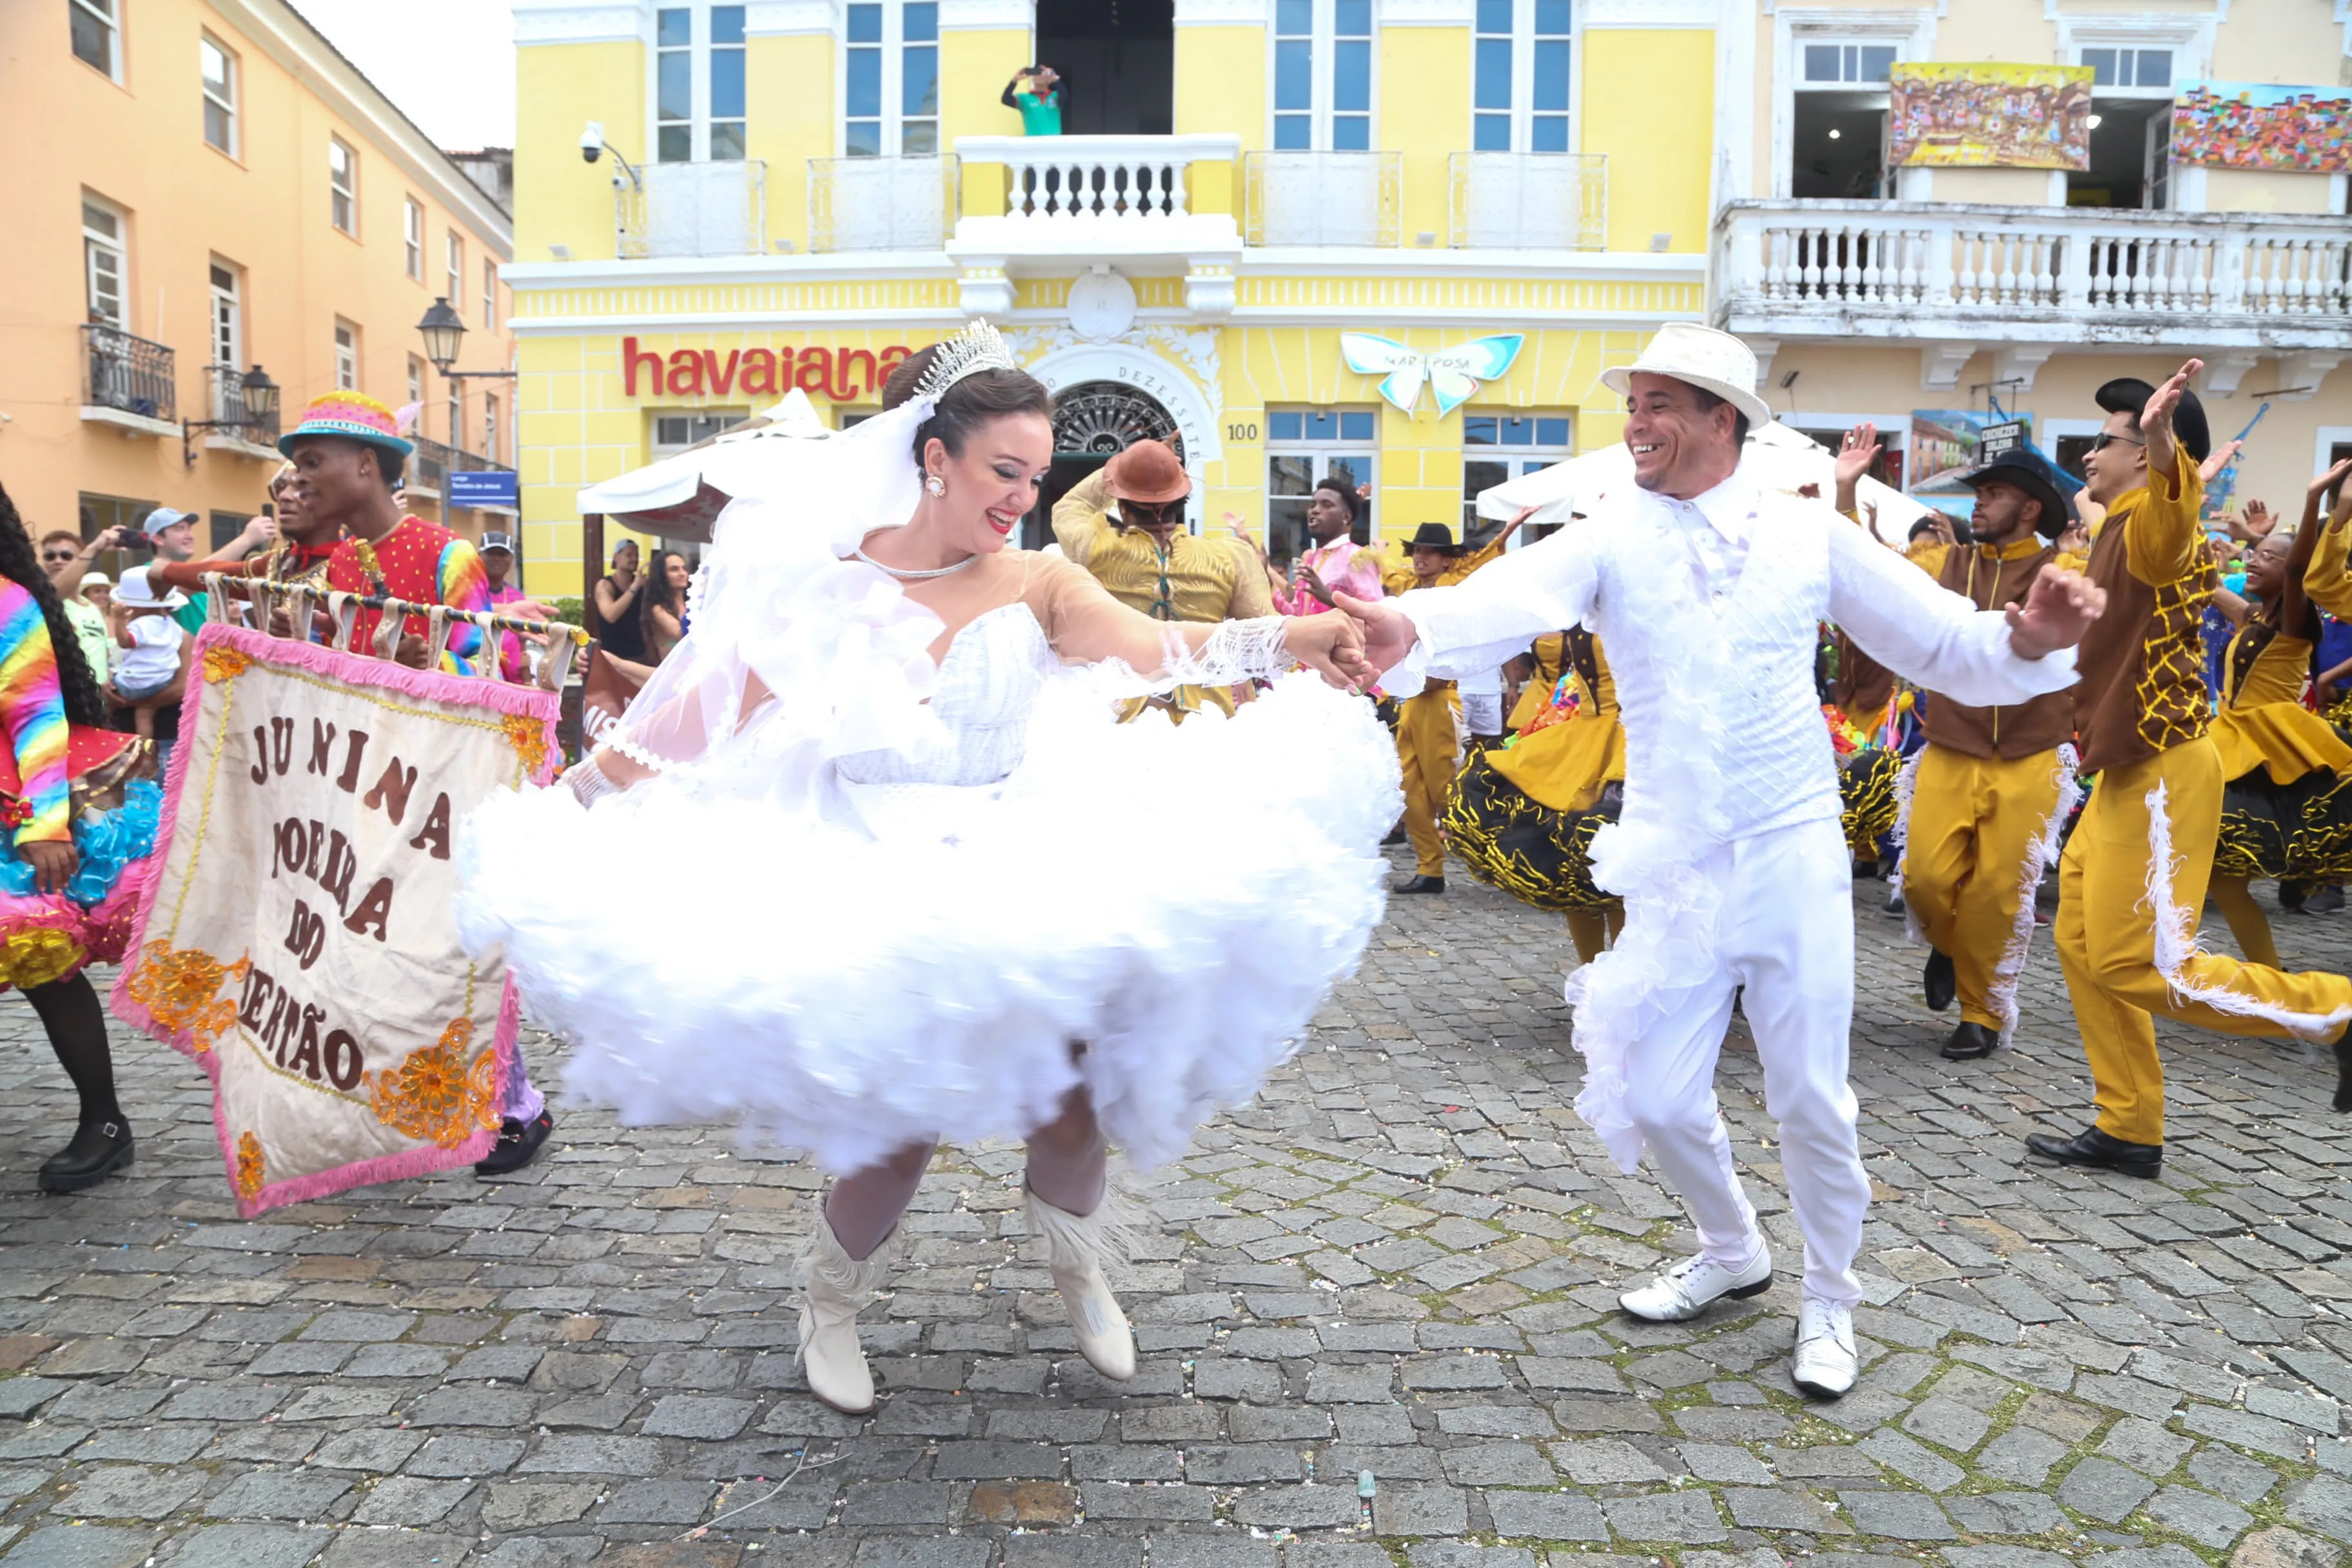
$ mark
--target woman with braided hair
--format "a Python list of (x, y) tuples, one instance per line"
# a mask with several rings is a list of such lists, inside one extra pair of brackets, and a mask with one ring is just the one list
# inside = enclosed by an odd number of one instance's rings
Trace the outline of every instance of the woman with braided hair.
[(20, 988), (39, 1016), (80, 1100), (78, 1130), (67, 1147), (42, 1165), (38, 1184), (48, 1192), (88, 1188), (133, 1160), (133, 1138), (117, 1100), (102, 1005), (82, 969), (89, 962), (120, 959), (138, 899), (151, 879), (161, 795), (152, 780), (152, 743), (108, 730), (98, 683), (14, 505), (0, 488), (0, 722), (9, 743), (0, 755), (0, 984)]

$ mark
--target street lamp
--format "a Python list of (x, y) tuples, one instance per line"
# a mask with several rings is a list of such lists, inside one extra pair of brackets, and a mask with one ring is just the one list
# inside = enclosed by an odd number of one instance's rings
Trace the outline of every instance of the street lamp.
[[(194, 429), (226, 428), (244, 432), (258, 431), (267, 439), (277, 432), (280, 389), (257, 363), (237, 379), (243, 416), (183, 421), (184, 465), (192, 468), (198, 460), (192, 442)], [(237, 376), (232, 365), (215, 366), (215, 371), (221, 376)], [(215, 408), (221, 407), (226, 400), (215, 398)]]
[(416, 326), (425, 344), (427, 359), (446, 377), (457, 358), (466, 329), (462, 317), (448, 304), (446, 297), (437, 297)]

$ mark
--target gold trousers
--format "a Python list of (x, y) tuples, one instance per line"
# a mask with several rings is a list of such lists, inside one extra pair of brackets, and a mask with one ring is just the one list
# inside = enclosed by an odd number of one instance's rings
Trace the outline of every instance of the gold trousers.
[[(1999, 974), (2005, 954), (2023, 963), (2019, 924), (2038, 879), (2036, 848), (2058, 804), (2062, 766), (2055, 748), (2016, 760), (1975, 757), (1931, 743), (1920, 753), (1909, 811), (1902, 886), (1904, 902), (1934, 948), (1953, 960), (1962, 1018), (1999, 1032), (2011, 1027), (2016, 969)], [(2022, 933), (2029, 943), (2032, 928), (2027, 922)]]
[(1450, 683), (1400, 702), (1396, 742), (1402, 777), (1405, 826), (1415, 853), (1417, 875), (1442, 878), (1444, 868), (1444, 849), (1440, 826), (1460, 761), (1461, 749), (1459, 693)]
[[(2323, 972), (2292, 973), (2197, 950), (2194, 937), (2210, 879), (2224, 783), (2220, 755), (2210, 739), (2202, 738), (2101, 774), (2063, 859), (2056, 945), (2095, 1081), (2098, 1127), (2116, 1138), (2147, 1145), (2163, 1142), (2163, 1076), (2155, 1041), (2152, 1014), (2236, 1036), (2334, 1040), (2352, 1017), (2352, 977)], [(2150, 878), (2160, 859), (2170, 863), (2169, 878)]]
[(2283, 967), (2268, 917), (2253, 898), (2247, 879), (2216, 876), (2211, 879), (2210, 899), (2223, 915), (2243, 957), (2250, 963), (2275, 969)]
[(1566, 921), (1573, 946), (1580, 962), (1588, 963), (1613, 945), (1623, 927), (1625, 913), (1622, 902), (1591, 908), (1573, 908), (1565, 911)]

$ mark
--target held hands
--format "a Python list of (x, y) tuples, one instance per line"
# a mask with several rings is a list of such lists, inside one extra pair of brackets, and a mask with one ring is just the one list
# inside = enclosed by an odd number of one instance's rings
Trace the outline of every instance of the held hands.
[(1360, 667), (1352, 675), (1352, 689), (1364, 691), (1408, 655), (1419, 637), (1412, 619), (1388, 599), (1363, 601), (1343, 592), (1335, 595), (1336, 607), (1361, 630)]
[(69, 841), (47, 840), (16, 845), (17, 854), (35, 870), (37, 889), (44, 894), (62, 894), (79, 866), (78, 851)]
[(1364, 664), (1362, 631), (1354, 620), (1343, 614), (1286, 618), (1284, 640), (1286, 651), (1301, 664), (1319, 673), (1328, 685), (1344, 689), (1354, 689)]
[(2049, 566), (2036, 575), (2022, 606), (2012, 601), (2004, 610), (2011, 636), (2011, 650), (2023, 659), (2038, 659), (2057, 649), (2076, 646), (2105, 608), (2106, 593), (2081, 574)]

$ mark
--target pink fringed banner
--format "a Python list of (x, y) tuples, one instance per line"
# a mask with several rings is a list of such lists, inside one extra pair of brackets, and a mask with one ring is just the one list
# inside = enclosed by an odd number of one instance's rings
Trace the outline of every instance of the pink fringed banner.
[(158, 838), (159, 868), (110, 1001), (120, 1016), (198, 1060), (215, 1085), (215, 1121), (231, 1187), (245, 1215), (349, 1189), (477, 1162), (493, 1146), (520, 1015), (502, 964), (470, 959), (455, 930), (455, 837), (461, 819), (493, 789), (544, 784), (558, 766), (555, 693), (405, 667), (216, 623), (199, 635)]

